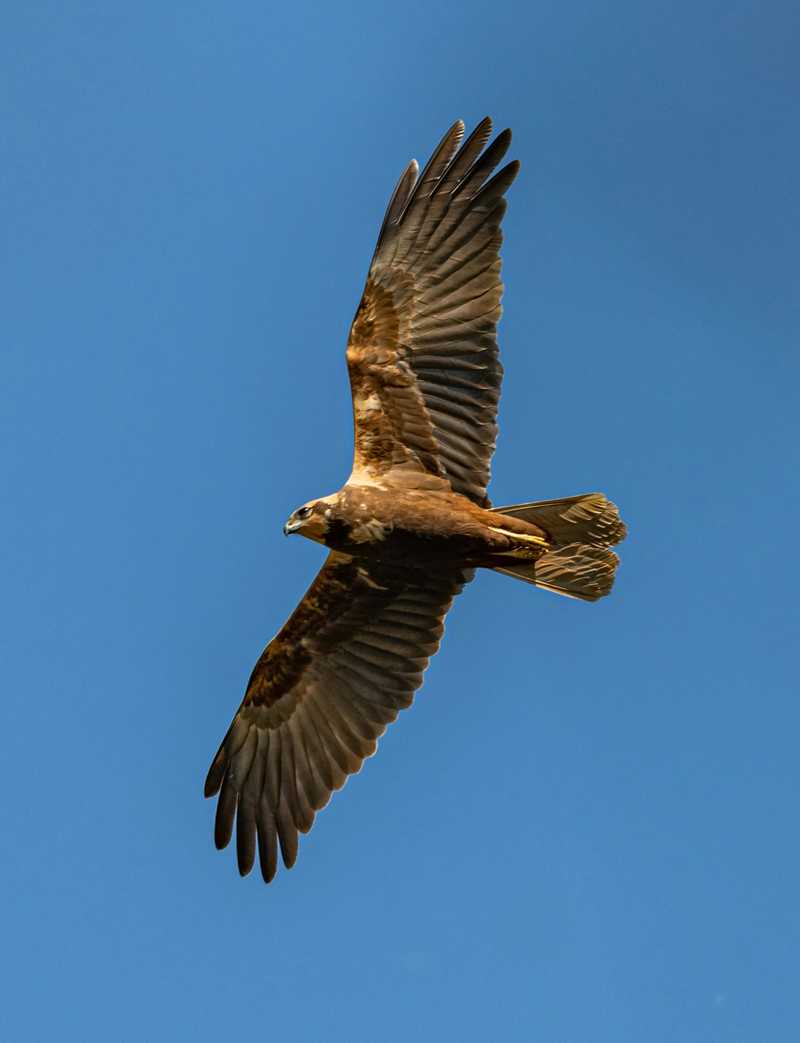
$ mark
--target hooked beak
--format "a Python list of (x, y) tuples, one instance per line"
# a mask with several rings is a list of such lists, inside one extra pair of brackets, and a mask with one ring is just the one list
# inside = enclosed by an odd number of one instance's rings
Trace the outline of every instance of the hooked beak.
[(285, 536), (287, 536), (297, 531), (301, 527), (302, 523), (301, 521), (289, 519), (283, 526), (283, 532)]

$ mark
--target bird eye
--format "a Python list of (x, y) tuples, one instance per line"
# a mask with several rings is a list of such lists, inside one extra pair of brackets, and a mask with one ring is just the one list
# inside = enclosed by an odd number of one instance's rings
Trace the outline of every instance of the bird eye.
[(296, 516), (301, 519), (309, 517), (312, 512), (312, 508), (308, 506), (300, 507), (296, 512)]

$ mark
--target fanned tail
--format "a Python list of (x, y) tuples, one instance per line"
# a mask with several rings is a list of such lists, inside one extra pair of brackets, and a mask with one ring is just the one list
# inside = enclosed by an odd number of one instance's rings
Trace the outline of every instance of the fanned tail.
[(534, 525), (545, 532), (550, 548), (535, 560), (508, 560), (493, 568), (498, 571), (559, 594), (592, 602), (608, 594), (612, 588), (619, 558), (608, 548), (624, 539), (627, 531), (616, 506), (599, 492), (561, 499), (521, 504), (493, 509), (495, 513), (516, 518)]

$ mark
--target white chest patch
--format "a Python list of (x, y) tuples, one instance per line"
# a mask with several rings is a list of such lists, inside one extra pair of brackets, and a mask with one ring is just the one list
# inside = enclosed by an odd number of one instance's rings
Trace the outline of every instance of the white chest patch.
[(373, 542), (385, 539), (387, 531), (383, 524), (377, 519), (373, 518), (353, 527), (349, 537), (352, 542), (357, 543)]

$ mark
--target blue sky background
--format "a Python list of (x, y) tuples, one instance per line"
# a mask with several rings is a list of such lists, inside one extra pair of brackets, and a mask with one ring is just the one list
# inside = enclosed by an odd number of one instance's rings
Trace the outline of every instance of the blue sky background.
[[(800, 1039), (797, 614), (800, 85), (798, 5), (779, 2), (432, 4), (17, 3), (5, 6), (0, 35), (0, 284), (2, 288), (2, 761), (0, 893), (4, 894), (0, 1038), (17, 1041), (263, 1038), (304, 1041), (513, 1040), (555, 1043), (782, 1043)], [(351, 429), (343, 347), (389, 190), (411, 155), (422, 160), (457, 115), (472, 123), (487, 113), (513, 128), (522, 169), (506, 222), (501, 431), (491, 493), (498, 504), (602, 488), (621, 505), (631, 530), (614, 596), (595, 607), (556, 598), (500, 576), (481, 576), (458, 603), (418, 700), (303, 840), (298, 865), (266, 889), (255, 875), (244, 881), (211, 841), (214, 805), (201, 799), (203, 777), (261, 647), (292, 609), (323, 557), (318, 547), (281, 536), (282, 521), (299, 502), (339, 487), (350, 469)]]

